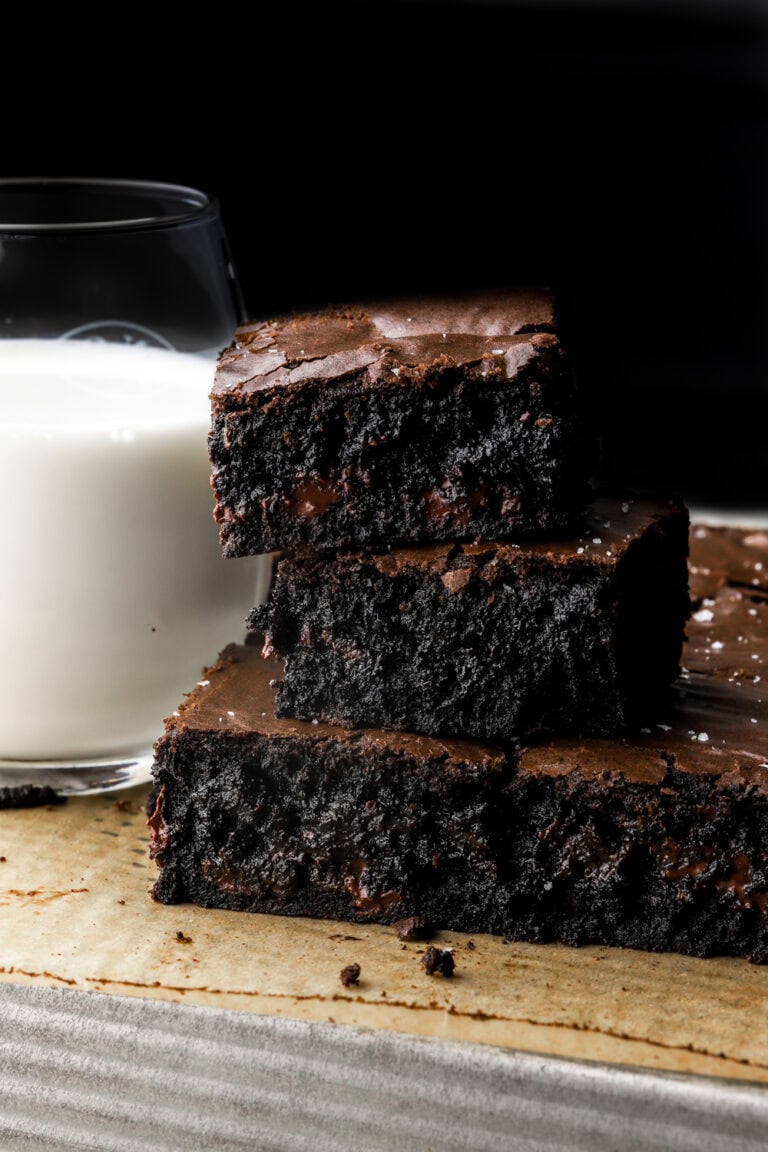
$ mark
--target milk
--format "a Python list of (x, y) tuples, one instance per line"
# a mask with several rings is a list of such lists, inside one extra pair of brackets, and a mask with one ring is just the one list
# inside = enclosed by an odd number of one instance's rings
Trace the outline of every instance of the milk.
[(0, 759), (47, 760), (120, 757), (147, 750), (162, 728), (162, 722), (226, 643), (243, 638), (245, 615), (264, 591), (265, 560), (222, 560), (213, 519), (206, 440), (213, 366), (208, 360), (155, 348), (81, 341), (8, 339), (0, 343)]

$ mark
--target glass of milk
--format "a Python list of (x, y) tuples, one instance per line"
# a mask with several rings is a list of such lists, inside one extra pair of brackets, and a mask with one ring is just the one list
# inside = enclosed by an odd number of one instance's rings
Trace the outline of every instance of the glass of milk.
[(217, 203), (196, 189), (132, 181), (0, 180), (0, 467), (3, 497), (0, 509), (0, 785), (47, 782), (61, 791), (91, 791), (125, 786), (147, 778), (154, 742), (168, 717), (226, 643), (243, 639), (245, 616), (267, 589), (266, 559), (222, 560), (212, 513), (207, 446), (210, 392), (217, 353), (230, 341), (243, 310)]

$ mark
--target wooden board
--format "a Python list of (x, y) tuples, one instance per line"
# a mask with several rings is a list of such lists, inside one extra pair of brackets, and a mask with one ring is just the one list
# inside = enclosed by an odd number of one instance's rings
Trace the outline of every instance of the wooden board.
[[(442, 932), (435, 942), (455, 948), (456, 977), (428, 977), (419, 961), (425, 944), (402, 945), (391, 928), (156, 905), (148, 895), (156, 868), (147, 857), (146, 788), (108, 796), (72, 799), (63, 807), (0, 812), (0, 981), (58, 986), (399, 1031), (419, 1035), (485, 1043), (568, 1057), (768, 1082), (768, 970), (737, 960), (702, 960), (613, 949), (507, 944), (491, 936), (469, 936)], [(339, 970), (354, 961), (363, 969), (359, 987), (343, 988)]]

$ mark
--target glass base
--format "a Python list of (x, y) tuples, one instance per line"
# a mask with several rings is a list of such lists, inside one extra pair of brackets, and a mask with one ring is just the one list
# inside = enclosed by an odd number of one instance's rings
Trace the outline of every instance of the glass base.
[(49, 786), (62, 795), (90, 795), (119, 790), (144, 784), (150, 781), (153, 753), (150, 749), (140, 755), (113, 759), (50, 761), (19, 761), (0, 759), (0, 787)]

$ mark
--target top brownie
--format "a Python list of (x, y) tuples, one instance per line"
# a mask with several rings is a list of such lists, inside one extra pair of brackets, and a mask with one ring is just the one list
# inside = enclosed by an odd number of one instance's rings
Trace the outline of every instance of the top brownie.
[(247, 324), (238, 329), (234, 344), (221, 355), (212, 395), (212, 428), (209, 440), (216, 511), (226, 556), (255, 554), (300, 544), (331, 548), (365, 544), (551, 536), (574, 529), (589, 495), (589, 478), (595, 461), (593, 437), (586, 430), (576, 389), (556, 332), (551, 294), (532, 292), (503, 292), (459, 298), (395, 301)]

